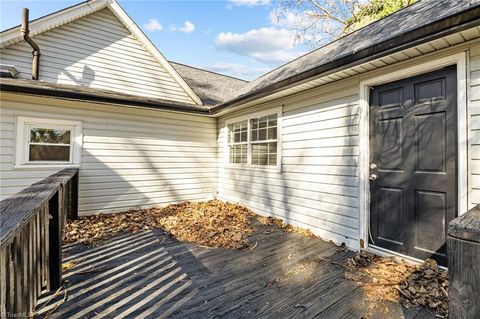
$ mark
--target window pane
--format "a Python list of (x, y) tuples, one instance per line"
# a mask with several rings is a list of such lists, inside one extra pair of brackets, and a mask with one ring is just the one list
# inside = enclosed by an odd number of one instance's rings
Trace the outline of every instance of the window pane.
[(246, 129), (245, 131), (242, 131), (241, 134), (241, 142), (247, 142), (248, 138)]
[(268, 130), (268, 134), (267, 138), (270, 139), (277, 139), (277, 128), (275, 127), (269, 127)]
[(257, 141), (258, 139), (258, 129), (255, 129), (251, 131), (251, 141)]
[(70, 162), (70, 146), (66, 146), (38, 145), (29, 145), (29, 161), (55, 161)]
[(268, 143), (269, 145), (269, 153), (276, 153), (277, 151), (277, 143), (275, 142), (271, 142), (273, 143)]
[(35, 143), (47, 143), (66, 144), (70, 144), (70, 130), (47, 129), (41, 128), (32, 128), (30, 131), (30, 142)]
[(254, 119), (252, 119), (251, 122), (251, 128), (253, 129), (257, 129), (258, 127), (258, 119), (256, 118)]
[(275, 114), (271, 115), (269, 115), (268, 118), (268, 126), (277, 126), (277, 115)]
[(262, 117), (260, 117), (259, 120), (259, 126), (260, 128), (264, 128), (267, 127), (267, 121), (268, 117), (266, 116)]
[(272, 166), (276, 166), (277, 164), (277, 154), (269, 154), (268, 161), (268, 165)]
[(267, 140), (267, 129), (263, 128), (265, 129), (259, 129), (259, 131), (258, 140), (261, 141)]

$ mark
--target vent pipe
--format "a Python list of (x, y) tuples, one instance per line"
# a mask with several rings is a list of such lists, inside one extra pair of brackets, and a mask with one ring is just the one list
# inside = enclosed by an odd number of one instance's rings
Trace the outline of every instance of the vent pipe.
[(40, 52), (40, 48), (33, 40), (29, 35), (30, 30), (29, 29), (29, 8), (23, 8), (22, 24), (20, 29), (22, 37), (33, 49), (32, 54), (33, 55), (32, 62), (32, 80), (39, 80), (39, 72)]

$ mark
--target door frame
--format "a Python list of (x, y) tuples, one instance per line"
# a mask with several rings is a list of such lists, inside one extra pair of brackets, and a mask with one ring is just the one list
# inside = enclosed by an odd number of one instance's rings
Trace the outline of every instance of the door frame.
[(467, 211), (468, 203), (468, 185), (467, 181), (468, 175), (467, 167), (468, 161), (468, 133), (467, 102), (466, 98), (467, 90), (467, 64), (466, 51), (423, 63), (403, 68), (403, 69), (368, 79), (360, 82), (359, 103), (359, 144), (360, 148), (359, 161), (359, 175), (360, 183), (359, 187), (360, 221), (360, 235), (359, 248), (382, 255), (394, 255), (414, 261), (420, 260), (378, 247), (369, 244), (370, 210), (370, 182), (368, 178), (370, 171), (369, 164), (370, 159), (369, 110), (370, 88), (379, 85), (426, 73), (448, 66), (456, 65), (457, 69), (457, 134), (458, 152), (457, 156), (458, 208), (458, 214), (461, 215)]

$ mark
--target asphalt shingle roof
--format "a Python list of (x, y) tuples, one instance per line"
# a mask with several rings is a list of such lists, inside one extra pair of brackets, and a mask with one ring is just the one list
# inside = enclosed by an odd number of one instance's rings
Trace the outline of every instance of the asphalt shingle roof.
[(220, 104), (229, 100), (237, 96), (240, 90), (248, 84), (248, 82), (240, 79), (216, 73), (182, 64), (170, 61), (170, 63), (174, 68), (200, 98), (205, 106), (212, 106)]

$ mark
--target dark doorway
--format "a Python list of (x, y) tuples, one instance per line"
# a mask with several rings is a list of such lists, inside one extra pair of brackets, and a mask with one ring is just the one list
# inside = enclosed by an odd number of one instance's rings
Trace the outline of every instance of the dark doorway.
[(376, 246), (421, 259), (432, 258), (446, 266), (446, 235), (448, 222), (457, 216), (457, 90), (456, 67), (452, 66), (436, 71), (378, 86), (372, 88), (370, 94), (370, 189), (371, 198), (370, 219), (371, 243)]

